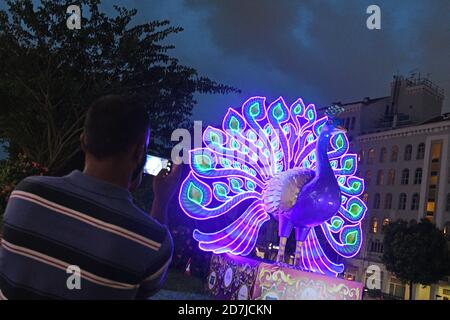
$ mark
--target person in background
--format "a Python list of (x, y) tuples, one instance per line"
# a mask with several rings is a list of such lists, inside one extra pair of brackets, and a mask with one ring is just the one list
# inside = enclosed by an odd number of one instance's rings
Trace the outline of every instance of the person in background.
[(3, 236), (0, 251), (0, 299), (139, 299), (148, 298), (162, 286), (173, 252), (172, 239), (167, 227), (167, 207), (173, 195), (180, 177), (180, 167), (174, 166), (170, 174), (161, 174), (154, 179), (154, 202), (150, 214), (143, 211), (133, 204), (131, 193), (141, 182), (150, 136), (150, 121), (144, 105), (134, 98), (116, 95), (108, 95), (98, 99), (89, 108), (80, 140), (82, 149), (85, 153), (85, 166), (83, 172), (76, 170), (64, 177), (28, 177), (21, 182), (12, 193), (4, 215)]

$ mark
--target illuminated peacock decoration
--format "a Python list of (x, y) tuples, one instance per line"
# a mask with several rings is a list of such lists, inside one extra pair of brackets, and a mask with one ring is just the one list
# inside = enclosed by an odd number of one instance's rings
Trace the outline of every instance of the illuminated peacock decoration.
[(211, 233), (195, 230), (193, 236), (198, 242), (201, 249), (218, 253), (229, 253), (235, 255), (249, 255), (254, 248), (261, 226), (272, 217), (278, 221), (280, 242), (277, 261), (283, 263), (286, 240), (295, 228), (296, 247), (294, 265), (305, 270), (333, 275), (343, 272), (344, 266), (334, 253), (349, 259), (358, 253), (362, 242), (361, 222), (367, 209), (360, 197), (364, 190), (364, 180), (355, 176), (357, 168), (357, 155), (348, 153), (349, 144), (344, 130), (338, 126), (337, 116), (342, 110), (335, 106), (328, 109), (325, 116), (319, 119), (313, 104), (305, 105), (300, 98), (289, 107), (281, 97), (267, 106), (265, 97), (253, 97), (246, 101), (239, 112), (230, 108), (223, 120), (222, 129), (207, 126), (203, 135), (203, 147), (190, 151), (191, 170), (181, 187), (179, 201), (182, 209), (190, 217), (197, 220), (213, 219), (239, 209), (241, 214), (224, 229)]

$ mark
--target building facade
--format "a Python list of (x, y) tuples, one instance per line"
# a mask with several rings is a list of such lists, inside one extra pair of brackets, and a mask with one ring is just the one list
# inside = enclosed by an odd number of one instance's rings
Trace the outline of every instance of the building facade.
[[(345, 277), (366, 283), (369, 266), (377, 266), (381, 272), (380, 288), (382, 293), (401, 298), (409, 298), (409, 288), (387, 271), (381, 261), (383, 250), (383, 239), (382, 226), (399, 219), (415, 223), (425, 218), (434, 223), (449, 237), (450, 229), (450, 114), (441, 115), (444, 96), (443, 91), (428, 80), (415, 77), (405, 78), (396, 76), (392, 82), (390, 96), (374, 99), (366, 98), (361, 101), (345, 104), (340, 103), (344, 110), (341, 116), (348, 131), (351, 149), (359, 154), (359, 175), (365, 179), (366, 185), (364, 197), (368, 210), (363, 226), (365, 238), (360, 254), (348, 262)], [(447, 278), (432, 286), (414, 285), (413, 299), (450, 299), (450, 286)]]
[[(371, 265), (379, 265), (381, 272), (381, 291), (394, 296), (404, 298), (409, 292), (405, 286), (392, 275), (387, 272), (381, 262), (381, 256), (383, 252), (383, 239), (382, 226), (399, 219), (413, 223), (425, 218), (434, 223), (448, 236), (450, 231), (450, 116), (446, 119), (442, 116), (442, 120), (425, 124), (358, 136), (355, 143), (359, 148), (359, 165), (360, 175), (366, 180), (366, 188), (364, 197), (368, 210), (364, 225), (365, 241), (359, 255), (348, 263), (355, 268), (348, 274), (353, 274), (357, 280), (365, 282), (367, 268)], [(415, 298), (420, 299), (433, 299), (437, 296), (450, 299), (450, 285), (444, 282), (431, 287), (423, 287), (417, 284)]]

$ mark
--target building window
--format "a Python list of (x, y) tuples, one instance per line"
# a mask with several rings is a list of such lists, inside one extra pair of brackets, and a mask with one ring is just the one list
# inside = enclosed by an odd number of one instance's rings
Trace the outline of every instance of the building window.
[(380, 194), (378, 193), (376, 193), (374, 197), (374, 201), (373, 206), (374, 209), (379, 209), (380, 207)]
[(391, 162), (396, 162), (398, 158), (398, 146), (393, 146), (391, 152)]
[(385, 198), (384, 209), (388, 210), (392, 208), (392, 195), (391, 193), (387, 193), (385, 196)]
[(351, 121), (350, 130), (353, 130), (355, 126), (355, 117), (352, 117)]
[(370, 170), (367, 170), (365, 176), (365, 180), (367, 185), (370, 185), (372, 177), (372, 174)]
[(405, 193), (401, 193), (399, 197), (399, 201), (398, 208), (400, 210), (405, 210), (406, 208), (407, 197)]
[(383, 147), (380, 152), (380, 163), (382, 163), (386, 161), (387, 159), (387, 151), (385, 147)]
[(413, 193), (411, 205), (411, 210), (418, 210), (419, 208), (419, 195), (420, 194), (416, 193), (414, 195)]
[(369, 148), (368, 155), (367, 164), (373, 164), (375, 157), (375, 149), (371, 148), (370, 150)]
[(447, 193), (446, 210), (448, 212), (450, 212), (450, 192), (448, 195)]
[(401, 184), (403, 185), (407, 185), (409, 182), (409, 169), (404, 169), (402, 172), (401, 180)]
[(389, 225), (390, 221), (390, 219), (386, 217), (386, 218), (383, 219), (383, 226), (385, 226)]
[(378, 240), (373, 241), (372, 239), (370, 242), (370, 251), (373, 252), (378, 253), (382, 253), (383, 251), (383, 245), (380, 240), (376, 239)]
[(349, 122), (350, 118), (346, 118), (345, 121), (344, 127), (347, 129), (349, 129)]
[(384, 183), (384, 175), (383, 170), (379, 170), (377, 174), (377, 179), (376, 184), (379, 185), (383, 185)]
[(417, 158), (418, 160), (423, 159), (424, 159), (425, 151), (425, 145), (424, 143), (420, 143), (418, 146), (417, 151)]
[(363, 163), (364, 161), (364, 151), (362, 150), (360, 150), (358, 154), (358, 162)]
[(441, 151), (442, 143), (438, 141), (439, 142), (433, 142), (432, 146), (431, 147), (431, 162), (434, 163), (439, 163), (440, 161)]
[(422, 180), (422, 168), (417, 168), (415, 172), (414, 183), (415, 184), (421, 184)]
[(395, 169), (390, 169), (388, 173), (388, 179), (387, 184), (390, 185), (394, 185), (395, 183)]
[(363, 196), (363, 199), (364, 203), (368, 204), (368, 198), (369, 196), (366, 192)]
[(403, 299), (405, 295), (405, 285), (400, 281), (393, 277), (392, 276), (390, 281), (389, 288), (389, 294), (396, 297)]
[(373, 234), (374, 233), (378, 233), (378, 227), (379, 229), (378, 220), (375, 216), (373, 219), (372, 217), (371, 229)]
[(404, 160), (407, 161), (411, 160), (412, 154), (412, 144), (411, 146), (410, 144), (405, 147)]

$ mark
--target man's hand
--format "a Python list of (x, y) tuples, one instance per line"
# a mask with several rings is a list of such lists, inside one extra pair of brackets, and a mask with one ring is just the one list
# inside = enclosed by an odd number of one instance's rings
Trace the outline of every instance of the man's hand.
[(177, 189), (181, 175), (182, 169), (180, 165), (173, 165), (171, 170), (167, 175), (167, 171), (163, 170), (153, 180), (153, 186), (154, 198), (152, 206), (151, 215), (161, 223), (163, 224), (167, 224), (167, 209), (168, 205), (174, 194)]

